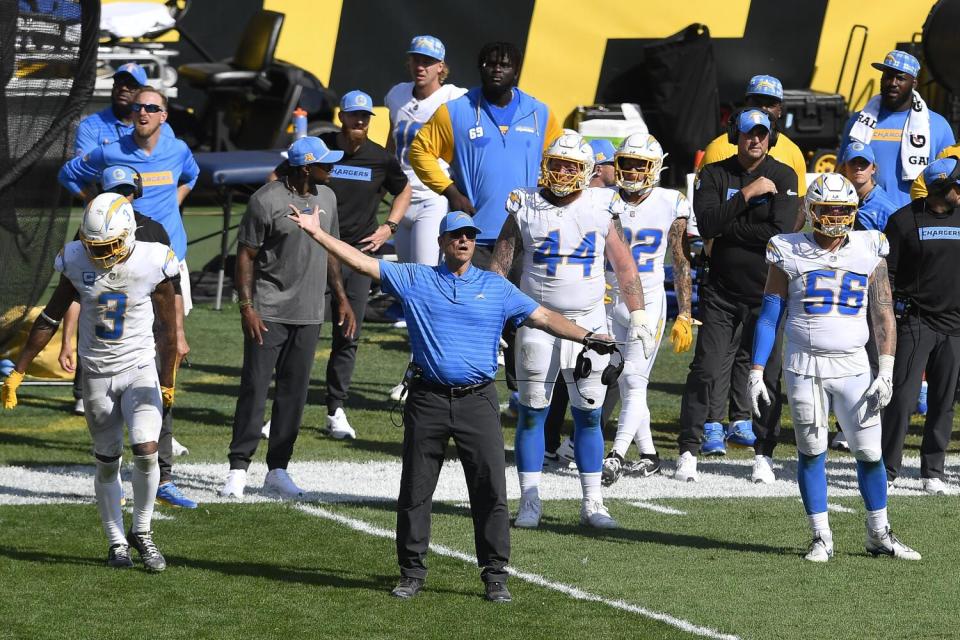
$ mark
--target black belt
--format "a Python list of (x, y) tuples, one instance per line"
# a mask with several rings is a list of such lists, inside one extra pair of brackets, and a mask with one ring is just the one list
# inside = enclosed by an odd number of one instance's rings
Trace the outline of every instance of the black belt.
[(417, 387), (431, 392), (450, 397), (463, 397), (481, 390), (492, 384), (492, 381), (486, 381), (478, 383), (466, 385), (445, 385), (433, 382), (420, 378), (414, 382)]

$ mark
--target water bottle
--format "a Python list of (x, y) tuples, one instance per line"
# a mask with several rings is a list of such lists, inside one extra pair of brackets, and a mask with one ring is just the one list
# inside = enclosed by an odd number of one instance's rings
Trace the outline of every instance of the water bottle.
[(293, 113), (294, 140), (302, 138), (306, 136), (308, 123), (307, 118), (308, 113), (302, 108), (298, 107)]

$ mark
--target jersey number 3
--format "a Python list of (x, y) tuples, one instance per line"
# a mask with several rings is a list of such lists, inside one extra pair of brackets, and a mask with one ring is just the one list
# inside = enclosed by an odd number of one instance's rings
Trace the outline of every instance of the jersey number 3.
[(127, 298), (126, 294), (118, 292), (101, 293), (98, 299), (98, 304), (103, 310), (102, 316), (103, 324), (99, 324), (95, 331), (97, 338), (105, 340), (116, 340), (122, 337)]
[(804, 309), (806, 313), (813, 315), (821, 315), (828, 314), (835, 308), (840, 315), (857, 315), (863, 307), (864, 296), (868, 281), (867, 276), (848, 272), (840, 272), (838, 289), (838, 272), (833, 270), (815, 270), (804, 275)]

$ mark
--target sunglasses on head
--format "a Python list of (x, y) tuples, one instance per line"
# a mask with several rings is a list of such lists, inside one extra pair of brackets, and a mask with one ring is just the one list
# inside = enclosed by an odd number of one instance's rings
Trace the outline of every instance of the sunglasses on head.
[(142, 109), (148, 113), (153, 114), (161, 112), (164, 110), (162, 106), (155, 104), (149, 104), (135, 103), (131, 106), (133, 111), (139, 113)]

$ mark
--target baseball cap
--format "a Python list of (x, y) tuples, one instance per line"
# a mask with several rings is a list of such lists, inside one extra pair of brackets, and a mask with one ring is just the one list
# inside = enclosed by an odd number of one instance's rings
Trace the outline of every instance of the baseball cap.
[(348, 112), (363, 111), (374, 115), (372, 98), (368, 94), (358, 90), (351, 90), (342, 97), (340, 105), (341, 111)]
[(319, 163), (333, 163), (338, 161), (344, 156), (343, 151), (335, 150), (330, 150), (320, 138), (312, 136), (306, 136), (295, 141), (288, 149), (288, 161), (291, 166), (302, 166)]
[(771, 127), (770, 121), (768, 115), (764, 112), (758, 109), (751, 109), (745, 111), (739, 116), (737, 126), (739, 132), (743, 133), (747, 133), (757, 126), (761, 126), (769, 131)]
[(145, 70), (139, 65), (131, 61), (120, 66), (116, 71), (113, 76), (115, 79), (118, 75), (126, 73), (131, 76), (139, 85), (143, 86), (148, 84), (148, 78)]
[(840, 160), (840, 164), (844, 164), (856, 158), (863, 158), (872, 164), (876, 164), (875, 155), (870, 145), (858, 141), (854, 141), (847, 146)]
[(612, 164), (614, 161), (614, 155), (616, 151), (612, 143), (605, 139), (596, 139), (589, 142), (594, 154), (594, 161), (596, 165), (607, 164)]
[(430, 57), (443, 62), (445, 55), (445, 47), (439, 39), (430, 35), (420, 35), (412, 38), (407, 53), (409, 54), (414, 53)]
[(104, 191), (109, 191), (120, 185), (124, 185), (137, 186), (137, 182), (133, 168), (122, 165), (114, 165), (106, 168), (101, 175), (101, 183)]
[(920, 64), (916, 57), (906, 52), (898, 50), (893, 50), (888, 53), (882, 62), (876, 63), (871, 63), (873, 68), (883, 71), (889, 69), (906, 73), (914, 77), (918, 76), (920, 69)]
[(452, 211), (445, 216), (441, 222), (439, 230), (440, 235), (451, 232), (460, 230), (466, 228), (474, 229), (478, 234), (482, 230), (475, 225), (472, 216), (462, 211)]
[[(928, 189), (941, 186), (946, 186), (945, 184), (957, 167), (958, 159), (949, 155), (948, 157), (938, 159), (931, 163), (923, 172), (924, 180)], [(960, 176), (954, 178), (954, 183), (960, 184)]]
[(749, 82), (746, 91), (746, 95), (762, 95), (772, 97), (782, 101), (783, 99), (783, 88), (780, 80), (770, 75), (754, 75)]

